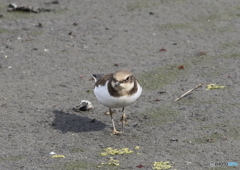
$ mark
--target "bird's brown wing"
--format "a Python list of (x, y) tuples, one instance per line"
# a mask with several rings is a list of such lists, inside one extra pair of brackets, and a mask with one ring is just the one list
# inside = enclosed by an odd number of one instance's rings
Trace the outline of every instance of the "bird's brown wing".
[(96, 81), (95, 86), (102, 85), (102, 86), (105, 85), (106, 81), (110, 79), (112, 79), (113, 74), (104, 75), (104, 76), (101, 74), (94, 74), (93, 76), (95, 80)]

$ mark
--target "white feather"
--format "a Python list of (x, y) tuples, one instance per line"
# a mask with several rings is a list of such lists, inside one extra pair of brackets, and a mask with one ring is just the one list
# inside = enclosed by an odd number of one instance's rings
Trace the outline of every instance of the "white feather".
[(107, 86), (108, 82), (107, 80), (104, 86), (98, 85), (100, 86), (95, 86), (94, 91), (94, 93), (99, 102), (103, 104), (105, 106), (109, 108), (121, 108), (125, 107), (129, 105), (138, 99), (141, 94), (142, 90), (142, 88), (138, 83), (138, 89), (136, 93), (132, 95), (118, 97), (114, 97), (109, 94)]

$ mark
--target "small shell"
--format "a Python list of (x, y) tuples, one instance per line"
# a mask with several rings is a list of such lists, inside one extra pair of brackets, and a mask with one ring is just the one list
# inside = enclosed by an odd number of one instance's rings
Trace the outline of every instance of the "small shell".
[(91, 102), (86, 100), (82, 100), (81, 103), (78, 103), (77, 106), (74, 107), (73, 110), (78, 112), (81, 111), (86, 111), (90, 110), (94, 108)]
[(50, 155), (55, 155), (56, 153), (52, 151), (51, 153), (50, 151)]

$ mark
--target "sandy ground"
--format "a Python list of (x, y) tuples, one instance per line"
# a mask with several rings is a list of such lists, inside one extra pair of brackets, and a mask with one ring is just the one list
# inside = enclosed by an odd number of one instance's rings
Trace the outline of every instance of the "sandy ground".
[[(13, 1), (4, 0), (0, 1), (0, 84), (1, 88), (0, 103), (1, 108), (0, 131), (0, 164), (2, 170), (23, 169), (29, 170), (62, 169), (66, 170), (85, 169), (152, 169), (154, 162), (171, 162), (172, 169), (183, 170), (220, 169), (239, 169), (239, 167), (211, 167), (210, 162), (222, 163), (227, 162), (240, 162), (240, 121), (239, 117), (240, 103), (239, 73), (240, 65), (240, 5), (238, 1), (228, 0), (123, 0), (116, 1), (108, 0), (70, 0), (62, 1), (58, 4), (53, 4), (46, 0), (18, 0), (17, 5), (30, 5), (36, 8), (48, 8), (49, 12), (32, 13), (16, 12), (7, 12), (7, 5)], [(122, 69), (127, 69), (132, 71), (140, 82), (144, 90), (139, 100), (130, 106), (126, 107), (126, 112), (129, 117), (130, 126), (125, 127), (123, 135), (118, 136), (111, 135), (112, 128), (109, 116), (103, 113), (108, 110), (98, 102), (92, 92), (93, 81), (89, 80), (93, 73), (110, 73)], [(116, 149), (129, 148), (134, 153), (111, 156), (119, 161), (119, 166), (100, 164), (109, 162), (110, 155), (101, 156), (103, 149), (109, 147)], [(83, 99), (91, 101), (94, 106), (93, 110), (86, 112), (76, 112), (71, 109)], [(174, 103), (175, 98), (202, 82), (203, 86), (178, 101)], [(206, 91), (206, 84), (216, 83), (226, 88)], [(51, 151), (59, 155), (64, 155), (66, 158), (52, 158)], [(114, 114), (115, 121), (120, 120), (120, 114)], [(177, 69), (180, 65), (184, 69)], [(141, 148), (135, 150), (136, 145)], [(117, 125), (118, 130), (122, 127)]]

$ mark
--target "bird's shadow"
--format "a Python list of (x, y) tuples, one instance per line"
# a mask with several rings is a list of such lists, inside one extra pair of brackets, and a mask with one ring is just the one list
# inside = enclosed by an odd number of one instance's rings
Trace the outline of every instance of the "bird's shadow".
[(54, 110), (53, 112), (55, 116), (55, 118), (52, 123), (52, 127), (58, 130), (62, 131), (62, 133), (73, 132), (77, 133), (80, 132), (85, 132), (98, 131), (104, 129), (106, 126), (106, 124), (105, 124), (100, 121), (94, 120), (96, 119), (91, 119), (87, 117), (85, 117), (71, 113), (68, 113), (61, 110)]

